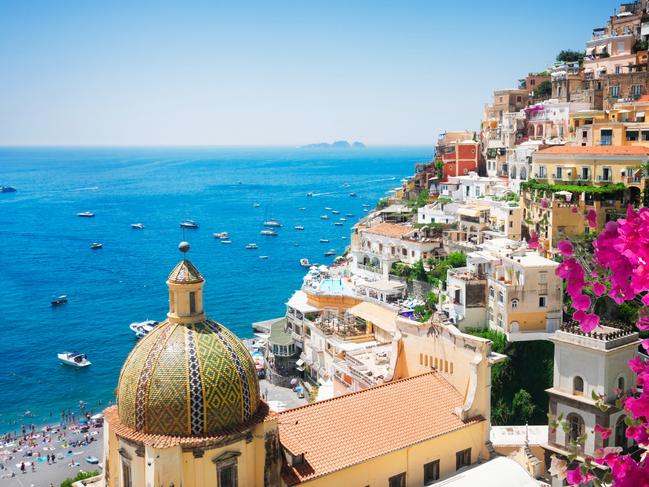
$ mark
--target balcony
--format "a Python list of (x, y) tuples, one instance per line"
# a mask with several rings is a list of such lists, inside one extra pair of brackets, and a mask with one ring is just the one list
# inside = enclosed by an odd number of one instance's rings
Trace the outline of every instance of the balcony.
[(597, 177), (597, 181), (600, 182), (611, 182), (612, 178), (611, 179), (611, 175), (598, 175)]
[(352, 317), (329, 314), (317, 319), (315, 322), (315, 326), (326, 335), (330, 336), (334, 334), (344, 339), (367, 335), (367, 324), (358, 322)]

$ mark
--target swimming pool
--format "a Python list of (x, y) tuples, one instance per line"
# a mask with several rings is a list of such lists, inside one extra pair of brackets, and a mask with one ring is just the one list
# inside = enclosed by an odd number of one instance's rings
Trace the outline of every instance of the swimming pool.
[(320, 284), (318, 290), (324, 292), (344, 292), (348, 290), (348, 287), (344, 284), (342, 280), (338, 279), (324, 279)]

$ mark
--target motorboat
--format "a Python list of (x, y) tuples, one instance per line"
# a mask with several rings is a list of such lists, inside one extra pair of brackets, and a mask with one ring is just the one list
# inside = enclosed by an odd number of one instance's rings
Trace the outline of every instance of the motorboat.
[(262, 255), (258, 257), (263, 260), (269, 259), (268, 258), (268, 256), (266, 255)]
[(331, 211), (333, 209), (330, 207), (325, 207), (324, 209), (327, 211)]
[(301, 225), (297, 225), (293, 228), (296, 230), (304, 230), (305, 228), (305, 227)]
[(143, 229), (144, 229), (144, 224), (140, 223), (133, 223), (135, 224), (131, 224), (131, 228), (140, 230)]
[(9, 186), (0, 186), (0, 193), (12, 193), (17, 191), (16, 188)]
[(68, 299), (66, 295), (60, 295), (60, 296), (52, 298), (51, 303), (52, 306), (56, 306), (64, 304), (68, 302)]
[(362, 210), (365, 212), (367, 212), (370, 211), (366, 208)]
[(278, 220), (274, 219), (270, 219), (263, 222), (263, 225), (267, 227), (280, 227), (282, 226), (280, 222)]
[(342, 240), (346, 240), (348, 238), (346, 236), (342, 236), (341, 238)]
[(158, 325), (158, 321), (151, 320), (147, 320), (142, 322), (135, 322), (130, 324), (129, 327), (132, 330), (138, 339), (144, 336), (154, 329), (156, 325)]
[(329, 216), (327, 215), (323, 215), (319, 218), (324, 219), (329, 219)]
[(180, 227), (183, 228), (193, 229), (197, 229), (199, 228), (199, 224), (198, 223), (191, 220), (185, 220), (180, 223)]
[(357, 194), (353, 192), (348, 196), (353, 197), (357, 197)]
[(278, 236), (278, 233), (275, 231), (271, 229), (265, 229), (261, 231), (260, 232), (261, 235), (270, 236)]
[(347, 218), (342, 217), (338, 219), (340, 220), (338, 221), (345, 222), (347, 221)]
[(336, 255), (336, 251), (332, 249), (327, 251), (324, 254), (324, 256), (332, 256)]
[(257, 249), (258, 247), (256, 243), (250, 243), (245, 246), (245, 249), (251, 250), (252, 249)]
[(91, 249), (95, 250), (100, 249), (103, 247), (103, 244), (98, 242), (93, 242), (92, 244), (91, 242), (90, 249)]
[(305, 195), (308, 197), (312, 197), (313, 195), (313, 193), (311, 192), (309, 192)]
[(231, 244), (232, 242), (231, 240), (227, 239), (222, 239), (221, 242), (223, 244)]
[(335, 222), (334, 225), (337, 226), (343, 226), (343, 223), (341, 222)]
[(257, 208), (260, 207), (260, 204), (256, 202), (254, 203), (253, 204), (253, 208)]
[(213, 233), (214, 238), (221, 239), (228, 239), (229, 237), (229, 236), (228, 232), (221, 232), (217, 233)]
[(347, 213), (346, 216), (347, 218), (351, 218), (355, 216), (355, 215), (351, 213)]
[(91, 362), (87, 358), (85, 354), (78, 353), (72, 352), (66, 352), (57, 354), (58, 359), (64, 364), (73, 366), (78, 367), (85, 367), (91, 365)]
[(95, 214), (91, 212), (87, 211), (85, 212), (83, 212), (77, 213), (77, 216), (80, 217), (90, 218), (95, 216)]
[(372, 205), (365, 203), (361, 205), (364, 207), (369, 207)]
[(336, 210), (332, 210), (332, 214), (338, 215), (339, 213), (340, 215), (340, 211)]
[(308, 258), (301, 258), (299, 262), (302, 267), (311, 267), (312, 264), (309, 262)]
[(329, 239), (320, 239), (320, 243), (328, 243), (329, 241)]
[(301, 211), (305, 211), (307, 209), (305, 207), (304, 207), (297, 208)]

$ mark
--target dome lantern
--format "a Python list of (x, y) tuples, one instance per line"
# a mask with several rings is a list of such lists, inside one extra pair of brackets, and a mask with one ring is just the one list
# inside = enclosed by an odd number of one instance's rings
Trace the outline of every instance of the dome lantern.
[(167, 282), (169, 290), (169, 311), (167, 315), (170, 322), (177, 323), (194, 323), (202, 321), (206, 318), (203, 308), (203, 293), (204, 279), (196, 267), (186, 258), (186, 254), (190, 249), (189, 243), (185, 242), (181, 242), (178, 247), (183, 254), (183, 260), (176, 265), (169, 275)]

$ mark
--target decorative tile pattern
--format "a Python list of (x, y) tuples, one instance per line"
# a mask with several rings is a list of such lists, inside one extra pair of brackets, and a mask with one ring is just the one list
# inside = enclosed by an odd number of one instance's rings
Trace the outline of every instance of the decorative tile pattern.
[(203, 434), (204, 430), (204, 415), (203, 390), (201, 372), (199, 367), (194, 338), (194, 333), (192, 329), (187, 329), (187, 348), (189, 372), (190, 404), (190, 413), (191, 431), (193, 435)]

